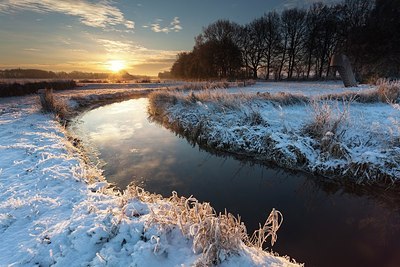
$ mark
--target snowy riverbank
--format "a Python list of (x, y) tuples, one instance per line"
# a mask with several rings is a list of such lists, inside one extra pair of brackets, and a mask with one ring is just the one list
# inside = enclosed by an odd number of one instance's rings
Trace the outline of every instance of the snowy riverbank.
[[(250, 88), (244, 88), (241, 93), (234, 94), (229, 90), (194, 92), (188, 95), (177, 92), (164, 92), (154, 93), (150, 98), (150, 110), (154, 119), (186, 137), (192, 142), (200, 143), (205, 147), (248, 157), (262, 161), (272, 162), (280, 166), (297, 170), (302, 170), (337, 179), (348, 178), (357, 183), (365, 183), (378, 182), (386, 185), (397, 181), (400, 176), (400, 111), (397, 104), (391, 105), (383, 102), (361, 103), (354, 101), (321, 100), (316, 97), (323, 94), (336, 92), (330, 88), (325, 89), (326, 84), (321, 83), (319, 93), (315, 84), (307, 95), (308, 84), (297, 83), (295, 92), (301, 85), (306, 95), (291, 94), (290, 88), (285, 88), (285, 83), (280, 83), (280, 90), (286, 93), (278, 93), (278, 85), (269, 92), (269, 87), (262, 89), (260, 85)], [(370, 96), (374, 88), (366, 88), (365, 95)], [(260, 93), (256, 94), (256, 88)], [(357, 93), (363, 94), (363, 90)]]
[[(37, 96), (0, 99), (0, 245), (0, 265), (27, 266), (48, 266), (52, 265), (63, 266), (190, 266), (197, 263), (208, 264), (218, 262), (223, 266), (295, 266), (285, 258), (273, 256), (253, 246), (248, 246), (237, 237), (243, 237), (243, 228), (231, 217), (226, 215), (214, 216), (208, 205), (176, 196), (166, 199), (135, 189), (128, 190), (122, 194), (117, 194), (108, 189), (100, 171), (86, 164), (75, 148), (71, 145), (64, 130), (52, 115), (42, 113), (39, 106)], [(186, 216), (194, 213), (194, 218)], [(195, 210), (203, 212), (196, 215)]]

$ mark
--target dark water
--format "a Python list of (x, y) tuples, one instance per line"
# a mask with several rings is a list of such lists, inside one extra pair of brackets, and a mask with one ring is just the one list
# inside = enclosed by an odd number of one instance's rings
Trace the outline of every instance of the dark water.
[(400, 266), (400, 195), (370, 191), (365, 192), (323, 183), (317, 178), (276, 168), (271, 168), (246, 164), (229, 157), (219, 157), (191, 146), (186, 140), (178, 138), (175, 134), (147, 120), (146, 99), (138, 99), (110, 105), (93, 110), (83, 115), (78, 122), (72, 125), (71, 129), (82, 136), (87, 147), (93, 148), (93, 154), (105, 163), (104, 168), (107, 179), (122, 188), (133, 182), (143, 187), (147, 190), (169, 196), (173, 190), (184, 196), (193, 195), (201, 201), (209, 201), (218, 212), (226, 209), (233, 214), (240, 214), (250, 233), (257, 227), (259, 222), (263, 223), (273, 207), (279, 210), (284, 214), (284, 222), (278, 233), (278, 241), (272, 249), (282, 255), (288, 255), (309, 266)]

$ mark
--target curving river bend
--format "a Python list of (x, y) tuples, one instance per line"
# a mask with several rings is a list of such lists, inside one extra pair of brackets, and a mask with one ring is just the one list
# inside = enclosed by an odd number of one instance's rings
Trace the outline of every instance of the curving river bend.
[(247, 164), (229, 157), (217, 156), (193, 146), (170, 131), (148, 120), (146, 97), (113, 104), (88, 111), (77, 118), (68, 129), (81, 138), (90, 158), (96, 163), (100, 163), (107, 180), (122, 189), (132, 182), (150, 191), (169, 197), (172, 191), (177, 191), (179, 195), (194, 196), (199, 200), (210, 202), (217, 212), (226, 209), (233, 214), (239, 214), (246, 225), (249, 233), (258, 228), (258, 223), (263, 223), (273, 207), (284, 213), (284, 222), (278, 233), (278, 241), (272, 249), (282, 255), (289, 255), (299, 262), (305, 262), (307, 266), (400, 266), (400, 194), (388, 194), (369, 192), (339, 186), (321, 181), (323, 179), (300, 173), (294, 173), (278, 168)]

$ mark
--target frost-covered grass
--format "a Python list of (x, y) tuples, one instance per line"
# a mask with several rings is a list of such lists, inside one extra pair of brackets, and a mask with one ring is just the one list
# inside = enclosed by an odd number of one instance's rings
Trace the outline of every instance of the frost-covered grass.
[[(400, 143), (398, 142), (400, 135), (398, 124), (400, 113), (394, 104), (389, 104), (384, 102), (368, 103), (351, 102), (344, 100), (327, 99), (316, 94), (312, 96), (293, 96), (287, 92), (274, 94), (269, 92), (266, 98), (264, 93), (245, 93), (231, 94), (227, 91), (193, 92), (187, 95), (177, 92), (156, 92), (151, 95), (149, 111), (153, 118), (186, 137), (191, 141), (199, 143), (207, 147), (240, 155), (248, 156), (254, 159), (273, 162), (280, 166), (311, 172), (339, 179), (348, 178), (358, 183), (392, 183), (400, 179)], [(382, 90), (379, 88), (371, 90)]]
[(54, 113), (63, 118), (67, 115), (68, 111), (68, 107), (65, 102), (59, 99), (55, 99), (53, 91), (53, 89), (45, 88), (47, 89), (43, 89), (39, 90), (39, 97), (40, 101), (43, 111), (47, 112), (51, 112)]
[(194, 198), (179, 197), (175, 192), (169, 199), (149, 193), (133, 186), (122, 193), (115, 193), (101, 175), (101, 171), (87, 164), (68, 140), (68, 135), (52, 115), (42, 113), (37, 96), (15, 98), (4, 98), (0, 102), (0, 266), (152, 266), (203, 266), (218, 262), (222, 266), (296, 266), (285, 258), (274, 256), (260, 249), (266, 237), (271, 237), (275, 241), (276, 230), (280, 227), (281, 219), (278, 211), (271, 212), (266, 224), (251, 239), (247, 236), (244, 225), (236, 218), (228, 213), (216, 215), (210, 204), (197, 202)]
[(258, 93), (265, 93), (267, 92), (273, 94), (282, 92), (300, 95), (311, 96), (316, 96), (324, 94), (335, 94), (347, 92), (360, 92), (375, 88), (375, 86), (363, 84), (359, 85), (356, 87), (344, 87), (343, 82), (339, 81), (306, 81), (302, 82), (294, 81), (268, 82), (257, 81), (257, 83), (251, 86), (242, 87), (236, 88), (230, 88), (229, 91), (233, 93), (237, 93), (241, 92), (253, 94)]
[(362, 103), (374, 103), (378, 102), (389, 103), (394, 103), (399, 102), (400, 98), (400, 81), (391, 81), (381, 80), (377, 82), (377, 86), (368, 90), (360, 91), (349, 91), (341, 93), (329, 94), (322, 96), (321, 99), (334, 99), (339, 100), (354, 101)]

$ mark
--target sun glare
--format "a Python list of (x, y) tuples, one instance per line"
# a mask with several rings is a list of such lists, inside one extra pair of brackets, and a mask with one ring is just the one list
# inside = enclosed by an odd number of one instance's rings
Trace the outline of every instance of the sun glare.
[(107, 65), (108, 65), (108, 69), (112, 71), (113, 72), (118, 72), (123, 69), (125, 68), (125, 62), (121, 60), (113, 60), (109, 61)]

